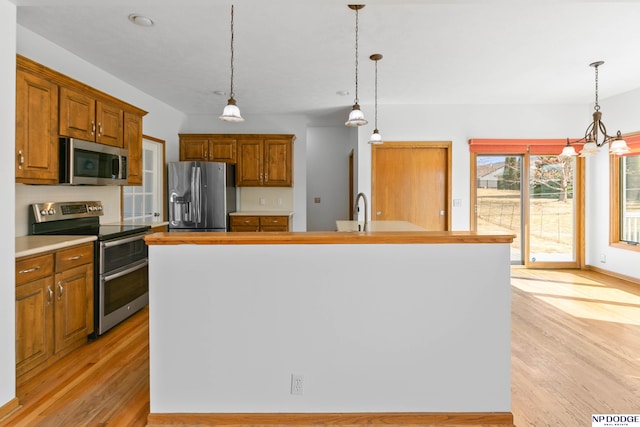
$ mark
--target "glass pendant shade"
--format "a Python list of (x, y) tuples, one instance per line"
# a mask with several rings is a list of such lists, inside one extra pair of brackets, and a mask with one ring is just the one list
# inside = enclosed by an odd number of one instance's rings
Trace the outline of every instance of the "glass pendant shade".
[(367, 124), (368, 122), (364, 117), (364, 115), (360, 109), (359, 104), (354, 104), (353, 108), (349, 115), (348, 120), (345, 124), (347, 126), (361, 126)]
[(610, 144), (609, 152), (616, 155), (621, 155), (630, 152), (630, 150), (626, 143), (626, 141), (620, 136), (618, 136), (615, 140), (611, 141)]
[(568, 143), (566, 143), (568, 144), (564, 147), (560, 156), (563, 157), (570, 157), (575, 156), (578, 154), (575, 150), (573, 146)]
[(584, 145), (581, 151), (580, 152), (580, 157), (587, 157), (591, 156), (595, 154), (599, 151), (597, 146), (596, 143), (591, 140), (588, 140)]
[(374, 130), (368, 142), (370, 143), (368, 144), (383, 144), (383, 141), (381, 136), (379, 133), (378, 129), (374, 129)]
[(238, 107), (234, 98), (233, 97), (228, 100), (228, 104), (224, 108), (222, 115), (218, 119), (229, 122), (242, 122), (245, 120), (240, 116), (240, 111)]

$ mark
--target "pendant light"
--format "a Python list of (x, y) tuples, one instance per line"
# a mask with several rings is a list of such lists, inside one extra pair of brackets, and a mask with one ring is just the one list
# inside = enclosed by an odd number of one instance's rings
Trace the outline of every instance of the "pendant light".
[(595, 101), (593, 119), (587, 128), (583, 138), (572, 142), (567, 139), (567, 143), (563, 149), (560, 156), (565, 157), (578, 155), (572, 144), (579, 143), (584, 143), (583, 147), (579, 154), (582, 157), (588, 157), (598, 152), (603, 145), (609, 143), (609, 153), (619, 155), (627, 153), (630, 151), (619, 130), (615, 136), (608, 135), (604, 124), (601, 120), (602, 116), (598, 102), (598, 67), (605, 63), (602, 61), (597, 61), (588, 65), (595, 68)]
[(230, 89), (228, 102), (224, 109), (222, 114), (218, 119), (229, 122), (242, 122), (245, 120), (241, 117), (239, 109), (234, 98), (234, 6), (232, 3), (231, 8), (231, 40), (230, 44), (231, 48), (230, 63), (231, 64), (230, 69), (231, 70), (230, 77)]
[(378, 95), (378, 61), (384, 57), (380, 54), (374, 54), (369, 57), (375, 64), (375, 81), (374, 104), (374, 113), (375, 111), (374, 119), (374, 130), (369, 140), (369, 144), (384, 144), (381, 136), (379, 133), (377, 124), (378, 120), (378, 105), (377, 101)]
[(360, 109), (358, 94), (358, 41), (359, 19), (359, 10), (363, 8), (366, 5), (348, 5), (349, 8), (355, 11), (355, 100), (347, 122), (345, 122), (345, 126), (361, 126), (368, 123)]

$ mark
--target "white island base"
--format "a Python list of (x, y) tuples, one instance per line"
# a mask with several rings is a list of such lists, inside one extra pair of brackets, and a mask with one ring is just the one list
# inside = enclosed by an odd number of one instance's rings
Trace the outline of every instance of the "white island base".
[[(510, 406), (510, 323), (509, 244), (513, 236), (480, 236), (470, 233), (157, 233), (148, 237), (150, 264), (150, 425), (185, 423), (212, 425), (305, 425), (326, 423), (336, 425), (381, 424), (477, 424), (512, 425)], [(301, 394), (292, 394), (292, 375), (302, 376)]]

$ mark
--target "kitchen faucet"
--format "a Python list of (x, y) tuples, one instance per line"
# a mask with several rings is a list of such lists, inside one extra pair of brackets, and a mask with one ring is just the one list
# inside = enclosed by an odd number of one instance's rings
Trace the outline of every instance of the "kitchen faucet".
[[(367, 199), (365, 193), (359, 192), (356, 197), (353, 211), (353, 215), (357, 222), (358, 218), (359, 206), (359, 201), (361, 197), (364, 202), (364, 226), (362, 231), (368, 231), (368, 214)], [(360, 225), (358, 225), (358, 231), (360, 231)]]

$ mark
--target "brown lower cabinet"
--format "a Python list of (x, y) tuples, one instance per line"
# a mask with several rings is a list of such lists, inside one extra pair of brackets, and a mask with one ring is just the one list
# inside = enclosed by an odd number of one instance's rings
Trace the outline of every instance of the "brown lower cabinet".
[(18, 378), (26, 375), (32, 376), (72, 350), (86, 343), (88, 337), (93, 331), (93, 244), (89, 243), (70, 247), (51, 252), (16, 259), (16, 374)]
[(273, 216), (269, 215), (261, 216), (255, 216), (235, 215), (230, 217), (230, 232), (252, 232), (283, 231), (291, 231), (291, 224), (288, 216)]

